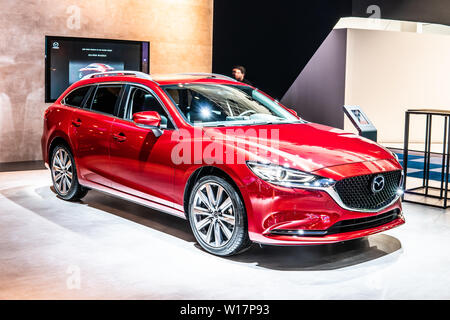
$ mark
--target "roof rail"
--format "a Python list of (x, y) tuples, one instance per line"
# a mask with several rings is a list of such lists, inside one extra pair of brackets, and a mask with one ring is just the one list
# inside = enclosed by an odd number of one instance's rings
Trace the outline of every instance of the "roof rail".
[(224, 79), (237, 82), (237, 80), (231, 77), (220, 74), (210, 73), (179, 73), (179, 75), (197, 76), (202, 76), (206, 77), (215, 78)]
[(117, 76), (126, 76), (131, 75), (142, 79), (153, 80), (151, 76), (148, 74), (142, 72), (136, 71), (122, 70), (119, 70), (115, 71), (111, 71), (96, 73), (89, 74), (83, 77), (81, 80), (90, 79), (98, 77)]

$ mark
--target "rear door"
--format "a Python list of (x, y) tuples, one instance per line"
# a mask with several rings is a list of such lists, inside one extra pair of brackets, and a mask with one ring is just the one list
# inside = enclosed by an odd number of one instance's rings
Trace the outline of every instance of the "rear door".
[(81, 178), (99, 184), (106, 186), (111, 186), (111, 175), (109, 161), (109, 141), (110, 131), (117, 112), (124, 86), (120, 84), (102, 84), (92, 88), (89, 98), (86, 103), (84, 108), (76, 110), (72, 116), (72, 135), (71, 139), (74, 143), (75, 152), (79, 174)]

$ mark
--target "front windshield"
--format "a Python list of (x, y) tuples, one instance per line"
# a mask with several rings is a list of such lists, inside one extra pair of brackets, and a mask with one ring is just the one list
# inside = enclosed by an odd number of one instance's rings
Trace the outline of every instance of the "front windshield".
[(227, 126), (238, 125), (261, 124), (283, 123), (304, 122), (282, 107), (275, 101), (269, 98), (257, 90), (250, 87), (237, 85), (205, 84), (180, 84), (178, 85), (164, 86), (164, 90), (172, 99), (177, 106), (179, 110), (190, 123), (194, 125), (209, 126)]

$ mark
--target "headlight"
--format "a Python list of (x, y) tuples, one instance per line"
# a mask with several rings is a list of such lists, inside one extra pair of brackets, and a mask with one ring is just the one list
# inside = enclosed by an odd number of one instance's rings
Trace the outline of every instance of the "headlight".
[(399, 158), (397, 154), (393, 152), (392, 153), (393, 155), (398, 162), (399, 162)]
[(399, 159), (398, 155), (394, 152), (388, 149), (386, 150), (391, 153), (394, 158), (399, 162)]
[(298, 170), (290, 169), (281, 166), (270, 164), (265, 164), (247, 161), (247, 165), (255, 175), (263, 180), (273, 184), (289, 187), (299, 187), (310, 188), (327, 187), (332, 185), (336, 182), (332, 179), (329, 179), (303, 172)]

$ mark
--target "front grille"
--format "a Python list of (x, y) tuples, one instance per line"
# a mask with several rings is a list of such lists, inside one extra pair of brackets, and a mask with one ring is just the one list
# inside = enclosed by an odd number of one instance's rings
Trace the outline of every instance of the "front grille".
[(373, 228), (387, 224), (395, 220), (399, 217), (400, 211), (398, 208), (380, 215), (363, 218), (344, 220), (338, 222), (328, 229), (326, 234), (328, 235), (340, 233), (356, 231), (368, 229)]
[[(397, 195), (397, 191), (399, 187), (401, 178), (401, 170), (393, 171), (376, 174), (358, 176), (344, 179), (337, 182), (334, 187), (345, 206), (354, 209), (361, 209), (374, 210), (382, 208), (394, 200)], [(373, 179), (379, 175), (382, 175), (385, 179), (384, 187), (381, 191), (374, 193), (371, 187)]]

